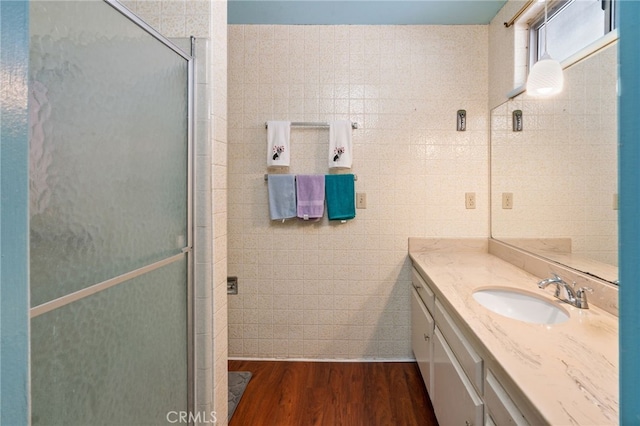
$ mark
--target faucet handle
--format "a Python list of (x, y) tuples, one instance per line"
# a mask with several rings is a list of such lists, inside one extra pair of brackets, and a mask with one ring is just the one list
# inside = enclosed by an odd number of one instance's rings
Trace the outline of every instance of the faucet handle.
[(582, 287), (577, 290), (576, 295), (576, 307), (583, 309), (588, 309), (588, 305), (587, 296), (584, 291), (587, 291), (593, 294), (593, 289), (589, 287)]

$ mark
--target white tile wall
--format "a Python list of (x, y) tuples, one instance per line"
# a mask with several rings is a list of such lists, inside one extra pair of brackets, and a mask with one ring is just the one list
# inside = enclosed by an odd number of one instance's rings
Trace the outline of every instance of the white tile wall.
[[(212, 173), (213, 207), (213, 251), (212, 255), (213, 271), (213, 339), (211, 343), (213, 347), (213, 404), (218, 420), (217, 424), (223, 425), (227, 424), (228, 406), (228, 371), (228, 334), (226, 280), (227, 274), (227, 193), (228, 189), (227, 172), (228, 165), (227, 152), (227, 0), (211, 0), (210, 11), (211, 65), (211, 107), (210, 116), (212, 125), (211, 132), (213, 147), (211, 167)], [(195, 12), (206, 8), (197, 1), (190, 4), (196, 5)], [(190, 10), (188, 1), (186, 10)]]
[(147, 22), (166, 37), (176, 38), (194, 36), (200, 38), (210, 38), (211, 1), (207, 0), (125, 0), (120, 2)]
[[(228, 74), (229, 135), (228, 248), (229, 274), (239, 276), (239, 295), (229, 297), (229, 355), (233, 357), (336, 358), (394, 359), (411, 357), (409, 309), (410, 278), (406, 243), (409, 236), (488, 237), (488, 26), (238, 26), (229, 27)], [(362, 126), (354, 132), (354, 171), (357, 175), (356, 190), (367, 193), (367, 210), (358, 210), (356, 219), (346, 224), (289, 222), (284, 224), (269, 222), (265, 175), (266, 120), (319, 121), (349, 118)], [(327, 129), (293, 129), (290, 173), (326, 173)], [(456, 132), (456, 110), (467, 109), (468, 131)], [(477, 192), (477, 209), (465, 210), (464, 192)]]
[(525, 84), (527, 73), (527, 28), (526, 23), (520, 21), (508, 28), (503, 24), (508, 21), (526, 4), (526, 0), (508, 0), (490, 23), (489, 28), (489, 107), (494, 108), (507, 100), (507, 94), (516, 88)]

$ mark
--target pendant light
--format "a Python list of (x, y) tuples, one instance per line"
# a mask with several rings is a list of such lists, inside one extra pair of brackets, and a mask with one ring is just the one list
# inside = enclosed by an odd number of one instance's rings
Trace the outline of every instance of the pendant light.
[(544, 33), (545, 37), (544, 46), (544, 52), (542, 56), (533, 66), (529, 73), (526, 86), (526, 90), (529, 95), (535, 97), (542, 97), (554, 95), (562, 91), (564, 81), (562, 68), (559, 62), (551, 58), (547, 51), (547, 1), (545, 0), (545, 11), (544, 28)]

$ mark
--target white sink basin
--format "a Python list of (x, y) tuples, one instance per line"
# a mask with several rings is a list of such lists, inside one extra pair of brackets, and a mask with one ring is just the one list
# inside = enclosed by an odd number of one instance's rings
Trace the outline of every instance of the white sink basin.
[(566, 310), (544, 298), (533, 293), (505, 287), (494, 287), (477, 289), (473, 294), (474, 299), (484, 307), (498, 314), (514, 319), (526, 322), (540, 324), (556, 324), (561, 323), (569, 319), (569, 315)]

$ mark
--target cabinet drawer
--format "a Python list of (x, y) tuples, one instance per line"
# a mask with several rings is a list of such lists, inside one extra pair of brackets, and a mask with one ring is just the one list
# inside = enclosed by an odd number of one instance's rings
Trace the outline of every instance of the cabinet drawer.
[(412, 284), (418, 293), (423, 302), (429, 311), (433, 314), (434, 310), (435, 295), (427, 283), (420, 275), (418, 271), (414, 268), (412, 268)]
[(486, 381), (484, 391), (484, 398), (488, 414), (495, 424), (500, 425), (528, 425), (528, 423), (517, 407), (489, 369), (486, 376)]
[(429, 395), (432, 395), (432, 338), (434, 330), (434, 320), (425, 307), (416, 290), (412, 290), (411, 305), (412, 329), (411, 327), (412, 339), (412, 348), (423, 379)]
[(483, 378), (483, 363), (482, 359), (473, 348), (441, 304), (437, 299), (435, 305), (435, 320), (442, 333), (458, 360), (460, 364), (480, 394), (482, 394)]
[(436, 325), (434, 336), (434, 392), (433, 403), (435, 414), (440, 425), (458, 425), (479, 426), (483, 425), (483, 404), (442, 335)]

